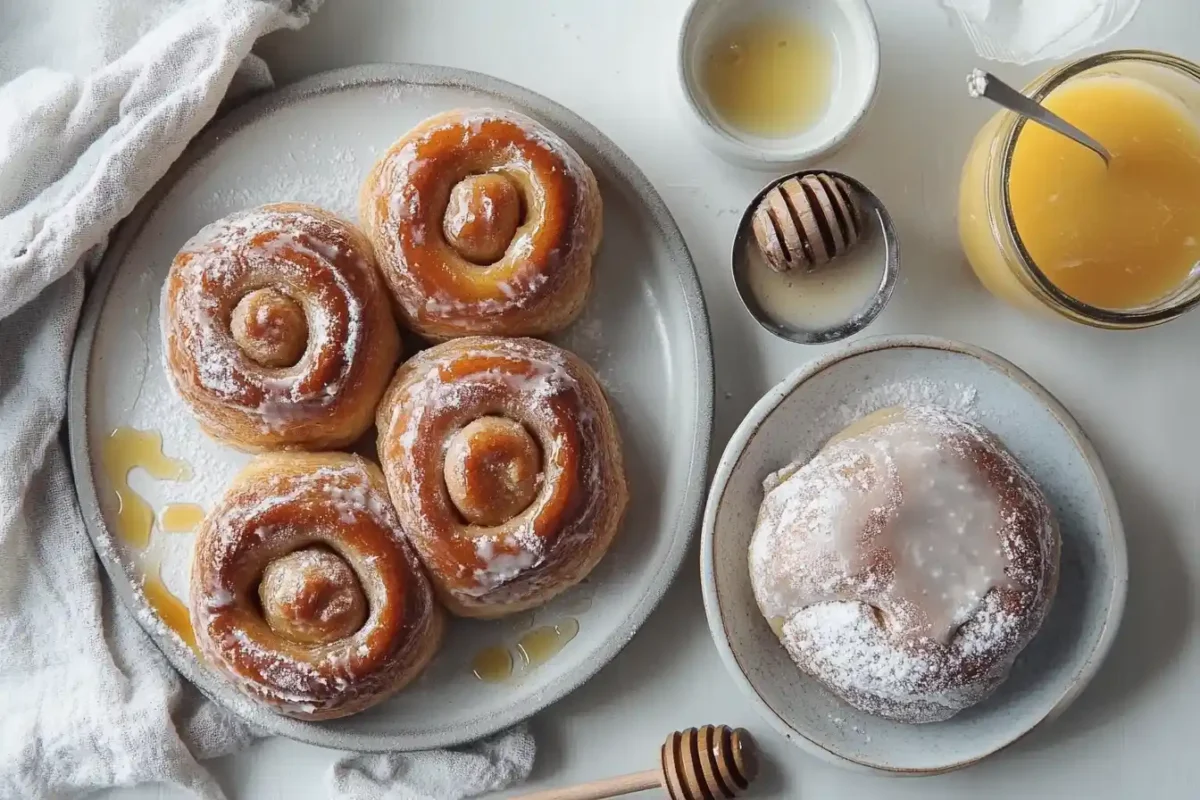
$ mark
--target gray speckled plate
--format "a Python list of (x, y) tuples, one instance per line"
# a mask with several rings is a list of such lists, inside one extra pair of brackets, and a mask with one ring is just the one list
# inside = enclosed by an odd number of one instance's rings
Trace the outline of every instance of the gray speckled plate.
[[(202, 134), (115, 236), (85, 311), (71, 369), (69, 425), (75, 479), (90, 535), (118, 592), (174, 666), (204, 692), (272, 733), (331, 747), (362, 750), (433, 748), (473, 740), (526, 718), (579, 686), (622, 648), (661, 598), (681, 564), (700, 512), (711, 430), (713, 385), (709, 330), (697, 276), (682, 237), (663, 202), (634, 164), (604, 135), (561, 106), (526, 90), (479, 74), (417, 65), (376, 65), (323, 74), (236, 108)], [(280, 717), (250, 702), (197, 660), (187, 645), (162, 625), (139, 588), (144, 573), (159, 569), (169, 591), (186, 598), (192, 535), (155, 532), (146, 551), (127, 547), (113, 535), (118, 502), (101, 464), (104, 441), (119, 425), (160, 430), (165, 454), (187, 460), (196, 475), (186, 482), (156, 481), (140, 469), (129, 474), (132, 487), (158, 512), (169, 502), (192, 502), (210, 508), (247, 457), (206, 439), (169, 387), (161, 363), (158, 318), (159, 291), (174, 252), (201, 226), (235, 210), (273, 201), (308, 201), (355, 219), (357, 189), (377, 155), (412, 125), (435, 112), (462, 106), (512, 107), (539, 119), (567, 138), (597, 173), (605, 205), (605, 233), (595, 272), (596, 286), (584, 317), (556, 340), (593, 364), (610, 394), (622, 429), (633, 498), (623, 531), (588, 581), (536, 613), (498, 622), (454, 621), (440, 656), (413, 686), (373, 710), (341, 720), (313, 724)], [(532, 625), (550, 625), (567, 617), (579, 620), (579, 633), (558, 655), (502, 684), (477, 681), (469, 664), (485, 645), (512, 645)]]
[[(769, 724), (798, 746), (836, 764), (897, 774), (930, 774), (964, 767), (1005, 747), (1066, 708), (1090, 680), (1112, 644), (1123, 609), (1128, 575), (1124, 536), (1115, 501), (1097, 455), (1070, 414), (1035, 381), (1012, 364), (983, 349), (928, 337), (890, 336), (860, 341), (821, 359), (786, 378), (759, 401), (736, 430), (719, 463), (705, 514), (701, 550), (702, 589), (710, 628), (724, 663)], [(1017, 659), (1010, 678), (986, 701), (941, 724), (909, 725), (878, 718), (850, 707), (796, 667), (759, 613), (751, 590), (746, 553), (763, 495), (761, 483), (766, 475), (796, 459), (809, 457), (848, 423), (879, 408), (913, 402), (938, 404), (960, 411), (996, 433), (1043, 486), (1059, 518), (1063, 542), (1059, 590), (1052, 610), (1038, 635)]]

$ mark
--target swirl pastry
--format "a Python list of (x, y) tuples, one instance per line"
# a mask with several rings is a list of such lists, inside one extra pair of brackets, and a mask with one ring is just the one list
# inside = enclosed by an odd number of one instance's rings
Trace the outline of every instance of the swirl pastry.
[(274, 453), (258, 457), (235, 478), (218, 506), (208, 514), (197, 533), (191, 577), (190, 612), (199, 648), (205, 658), (250, 697), (290, 717), (317, 720), (346, 716), (377, 704), (415, 678), (434, 655), (442, 638), (444, 618), (389, 500), (380, 469), (360, 457), (339, 453)]
[(601, 237), (602, 204), (594, 174), (567, 143), (537, 122), (515, 112), (485, 109), (448, 111), (424, 121), (391, 146), (374, 167), (360, 194), (360, 216), (405, 323), (419, 334), (437, 340), (475, 334), (530, 336), (549, 334), (567, 326), (581, 313), (591, 282), (592, 261)]
[(400, 353), (399, 336), (369, 244), (358, 229), (319, 208), (298, 204), (276, 204), (237, 213), (208, 225), (188, 241), (173, 261), (164, 289), (162, 311), (165, 358), (173, 385), (209, 435), (244, 449), (332, 449), (353, 442), (370, 426), (376, 406)]
[(1057, 524), (1044, 495), (1027, 472), (992, 434), (962, 417), (935, 407), (885, 409), (852, 425), (806, 464), (794, 464), (770, 477), (749, 552), (751, 580), (757, 602), (796, 664), (860, 710), (903, 722), (939, 722), (986, 698), (1005, 680), (1016, 657), (1037, 632), (1050, 607), (1057, 584), (1060, 544)]
[(628, 498), (617, 425), (594, 374), (582, 359), (540, 340), (468, 337), (441, 344), (414, 356), (400, 368), (378, 411), (379, 453), (398, 514), (448, 610), (462, 616), (492, 618), (538, 606), (584, 578), (607, 551), (623, 517)]

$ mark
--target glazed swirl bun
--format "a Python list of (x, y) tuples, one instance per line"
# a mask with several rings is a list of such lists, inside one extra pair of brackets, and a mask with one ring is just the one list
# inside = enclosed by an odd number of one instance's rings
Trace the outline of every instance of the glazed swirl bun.
[(378, 450), (398, 514), (448, 610), (462, 616), (492, 618), (538, 606), (584, 578), (607, 551), (623, 517), (628, 498), (617, 425), (593, 371), (575, 355), (540, 340), (468, 337), (441, 344), (414, 356), (400, 368), (378, 411)]
[(346, 716), (377, 704), (415, 678), (434, 655), (442, 638), (444, 618), (389, 500), (383, 476), (376, 466), (357, 456), (338, 453), (276, 453), (259, 456), (236, 477), (219, 504), (206, 517), (197, 532), (191, 576), (190, 613), (201, 655), (248, 696), (289, 717), (317, 720)]
[(540, 336), (568, 326), (581, 313), (591, 282), (592, 261), (601, 237), (602, 202), (594, 174), (569, 145), (537, 122), (516, 112), (485, 109), (448, 111), (425, 120), (391, 146), (374, 167), (360, 193), (360, 216), (405, 323), (420, 335), (436, 340), (475, 334)]
[(1052, 603), (1059, 574), (1060, 538), (1056, 521), (1044, 494), (1021, 464), (992, 433), (960, 415), (932, 406), (883, 409), (858, 421), (837, 436), (807, 463), (793, 464), (766, 479), (766, 494), (749, 550), (751, 583), (757, 602), (796, 664), (853, 706), (880, 716), (911, 723), (941, 721), (986, 698), (1005, 680), (1016, 657), (1037, 632)]
[(188, 241), (173, 261), (164, 289), (162, 312), (165, 357), (171, 382), (208, 434), (247, 451), (272, 448), (317, 450), (341, 447), (357, 439), (372, 423), (375, 408), (400, 353), (399, 334), (368, 242), (354, 226), (320, 209), (300, 204), (277, 204), (239, 212), (208, 225)]

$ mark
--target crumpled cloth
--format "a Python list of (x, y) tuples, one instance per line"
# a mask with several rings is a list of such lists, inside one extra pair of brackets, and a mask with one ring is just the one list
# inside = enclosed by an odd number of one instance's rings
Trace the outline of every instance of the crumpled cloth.
[(534, 740), (524, 725), (503, 734), (456, 750), (429, 751), (418, 754), (394, 753), (347, 755), (334, 764), (331, 776), (332, 796), (366, 800), (456, 800), (502, 789), (526, 779), (532, 766), (535, 752)]
[[(90, 267), (97, 262), (109, 232), (166, 171), (227, 96), (271, 85), (266, 66), (248, 53), (256, 38), (272, 30), (303, 26), (321, 0), (43, 0), (0, 7), (0, 798), (65, 798), (108, 787), (154, 782), (175, 784), (206, 800), (222, 800), (224, 793), (198, 761), (240, 749), (257, 733), (183, 682), (120, 603), (101, 573), (81, 519), (61, 434), (66, 400), (67, 367)], [(329, 796), (352, 798), (458, 798), (525, 779), (532, 765), (534, 748), (527, 730), (520, 728), (466, 749), (412, 754), (344, 755), (329, 773)]]

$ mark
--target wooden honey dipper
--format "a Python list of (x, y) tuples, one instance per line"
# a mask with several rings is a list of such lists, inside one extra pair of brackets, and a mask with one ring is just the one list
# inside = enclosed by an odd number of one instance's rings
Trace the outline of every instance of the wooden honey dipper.
[(752, 224), (756, 242), (768, 265), (777, 272), (786, 272), (794, 269), (811, 270), (818, 268), (846, 252), (858, 242), (863, 233), (863, 215), (858, 193), (841, 178), (825, 173), (804, 174), (786, 179), (769, 190), (759, 203), (753, 215)]
[(662, 788), (672, 800), (725, 800), (742, 795), (757, 775), (757, 757), (754, 742), (747, 731), (722, 725), (706, 725), (670, 734), (662, 746), (659, 768), (612, 778), (520, 796), (512, 800), (602, 800), (649, 789)]

